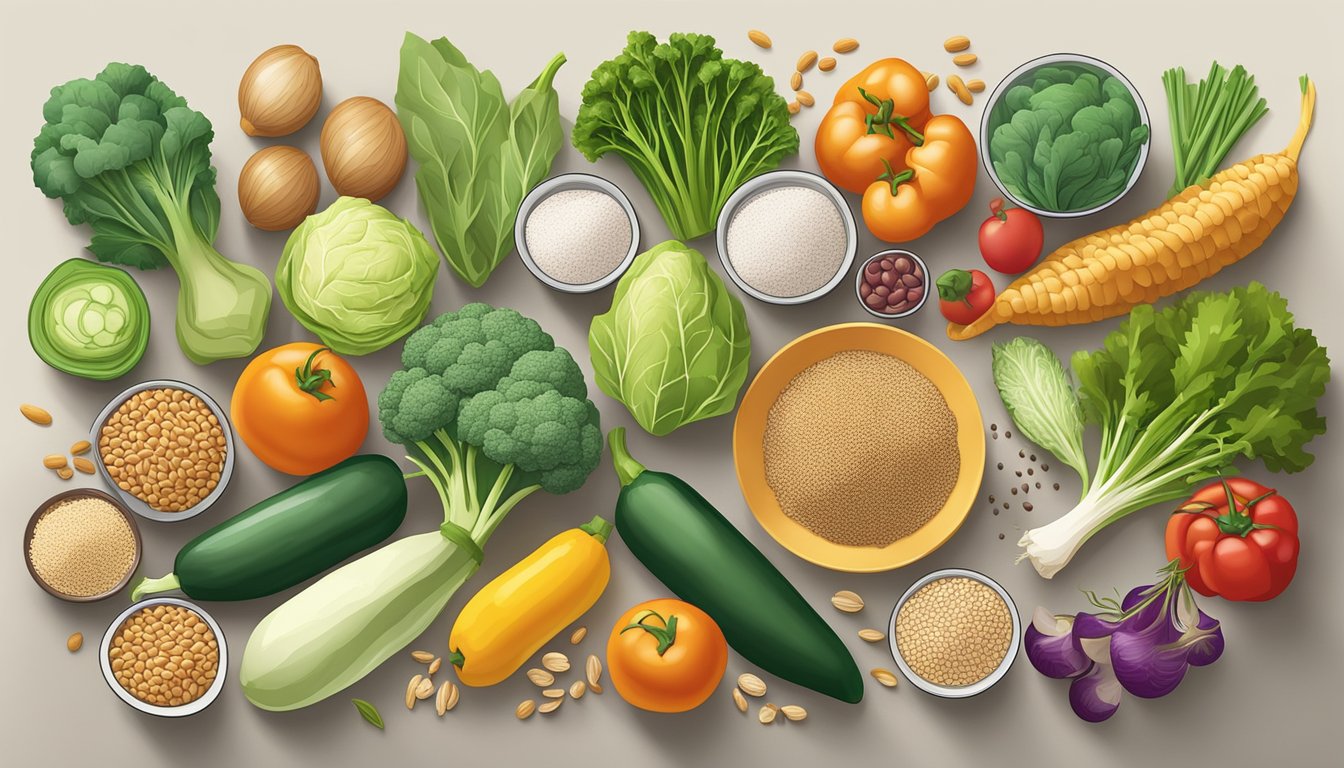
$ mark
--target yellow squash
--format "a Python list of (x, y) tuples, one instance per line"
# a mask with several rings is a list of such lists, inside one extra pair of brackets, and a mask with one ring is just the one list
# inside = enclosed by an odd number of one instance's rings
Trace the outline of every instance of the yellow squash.
[(481, 589), (461, 611), (449, 636), (450, 660), (463, 684), (475, 687), (491, 686), (508, 678), (547, 642), (595, 604), (609, 581), (610, 565), (605, 543), (613, 526), (599, 516), (585, 525), (562, 532)]
[(1316, 97), (1315, 84), (1303, 78), (1301, 118), (1293, 140), (1282, 153), (1263, 154), (1223, 170), (1204, 183), (1188, 187), (1157, 208), (1127, 223), (1081, 238), (1060, 247), (999, 294), (986, 313), (969, 325), (949, 324), (946, 332), (952, 340), (966, 340), (1004, 323), (1055, 326), (1087, 323), (1126, 314), (1137, 305), (1150, 303), (1190, 287), (1254, 251), (1282, 220), (1297, 192), (1299, 154), (1311, 124)]

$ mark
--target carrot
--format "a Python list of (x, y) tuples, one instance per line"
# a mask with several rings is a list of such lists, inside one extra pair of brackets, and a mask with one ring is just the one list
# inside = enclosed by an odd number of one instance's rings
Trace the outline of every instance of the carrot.
[(1262, 154), (1221, 171), (1205, 182), (1184, 188), (1159, 207), (1129, 222), (1075, 240), (1062, 246), (1002, 291), (984, 315), (968, 325), (949, 323), (947, 333), (952, 340), (967, 340), (1003, 323), (1055, 326), (1088, 323), (1128, 313), (1132, 308), (1186, 289), (1254, 251), (1282, 220), (1298, 189), (1298, 157), (1310, 127), (1316, 98), (1315, 84), (1303, 75), (1300, 124), (1287, 148), (1280, 153)]

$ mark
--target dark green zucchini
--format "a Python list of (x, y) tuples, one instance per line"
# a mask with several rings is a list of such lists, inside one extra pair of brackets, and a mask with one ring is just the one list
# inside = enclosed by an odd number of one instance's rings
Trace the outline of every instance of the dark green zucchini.
[(359, 455), (346, 460), (264, 500), (193, 539), (177, 553), (174, 572), (158, 579), (144, 579), (133, 589), (132, 598), (136, 601), (149, 594), (176, 589), (195, 599), (211, 601), (247, 600), (274, 594), (316, 576), (354, 554), (385, 540), (401, 525), (407, 511), (407, 492), (401, 469), (391, 459), (380, 455)]
[(719, 625), (731, 647), (749, 661), (770, 674), (846, 702), (857, 703), (863, 698), (863, 677), (844, 643), (769, 560), (702, 496), (682, 480), (669, 474), (648, 470), (630, 456), (624, 443), (624, 429), (616, 428), (608, 434), (613, 461), (622, 485), (615, 512), (615, 527), (625, 544), (647, 569), (680, 598), (704, 610)]

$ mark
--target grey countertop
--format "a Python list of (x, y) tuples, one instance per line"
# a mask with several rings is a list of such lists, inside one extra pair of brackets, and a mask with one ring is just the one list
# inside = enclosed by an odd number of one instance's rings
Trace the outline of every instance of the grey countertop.
[[(1271, 478), (1302, 515), (1301, 567), (1289, 592), (1267, 605), (1203, 600), (1204, 609), (1223, 621), (1228, 650), (1215, 666), (1193, 670), (1175, 693), (1156, 702), (1127, 698), (1110, 723), (1088, 726), (1069, 711), (1066, 683), (1044, 679), (1022, 658), (997, 688), (966, 701), (940, 700), (906, 685), (890, 691), (870, 683), (864, 703), (850, 707), (772, 680), (771, 701), (805, 705), (808, 721), (766, 728), (738, 714), (728, 699), (729, 680), (703, 708), (665, 717), (634, 710), (612, 693), (569, 704), (554, 716), (518, 723), (512, 708), (533, 690), (522, 676), (490, 689), (468, 689), (449, 718), (401, 708), (402, 689), (417, 665), (400, 655), (343, 694), (303, 711), (275, 715), (251, 707), (236, 686), (237, 663), (251, 627), (286, 595), (246, 603), (208, 605), (231, 642), (230, 684), (213, 708), (180, 722), (139, 715), (108, 692), (97, 670), (96, 641), (128, 597), (90, 605), (58, 603), (30, 582), (18, 549), (26, 518), (43, 499), (68, 486), (40, 469), (39, 458), (78, 439), (105, 401), (131, 381), (169, 376), (195, 383), (225, 403), (244, 360), (194, 367), (179, 353), (171, 328), (177, 283), (171, 271), (137, 274), (155, 315), (150, 351), (136, 370), (121, 382), (95, 383), (55, 373), (30, 352), (22, 330), (31, 293), (54, 264), (79, 254), (90, 233), (66, 224), (59, 207), (32, 188), (28, 156), (50, 86), (98, 72), (110, 59), (142, 63), (213, 120), (223, 220), (219, 251), (271, 272), (286, 236), (253, 231), (238, 213), (235, 183), (244, 160), (267, 141), (248, 139), (237, 127), (237, 80), (254, 55), (279, 42), (300, 43), (322, 63), (325, 108), (351, 95), (371, 95), (391, 104), (402, 34), (447, 35), (478, 65), (495, 70), (510, 95), (530, 81), (557, 49), (570, 55), (556, 80), (568, 133), (588, 71), (620, 50), (629, 29), (711, 32), (730, 56), (753, 57), (783, 85), (799, 52), (854, 35), (863, 45), (830, 75), (809, 74), (808, 86), (824, 104), (842, 80), (878, 56), (897, 55), (944, 76), (953, 69), (940, 41), (953, 34), (968, 34), (981, 61), (971, 72), (991, 85), (1027, 58), (1063, 50), (1090, 54), (1115, 64), (1137, 84), (1153, 117), (1154, 151), (1138, 187), (1120, 204), (1088, 221), (1047, 223), (1047, 248), (1138, 214), (1163, 200), (1172, 165), (1160, 73), (1175, 64), (1202, 75), (1212, 57), (1253, 71), (1272, 112), (1232, 151), (1229, 162), (1284, 147), (1298, 119), (1298, 74), (1310, 72), (1321, 87), (1315, 128), (1304, 152), (1300, 197), (1263, 249), (1204, 284), (1222, 289), (1259, 279), (1286, 295), (1299, 320), (1335, 351), (1344, 349), (1337, 295), (1344, 270), (1332, 235), (1340, 201), (1328, 188), (1344, 168), (1339, 142), (1344, 77), (1337, 51), (1340, 8), (1321, 1), (1223, 2), (1216, 12), (1191, 4), (1143, 1), (1085, 10), (1075, 2), (917, 5), (687, 0), (635, 4), (576, 0), (521, 10), (516, 4), (258, 2), (250, 0), (173, 10), (163, 3), (46, 3), (18, 0), (0, 10), (0, 43), (8, 118), (0, 124), (0, 192), (6, 225), (5, 334), (3, 477), (11, 508), (4, 524), (10, 554), (0, 565), (9, 619), (0, 638), (8, 663), (2, 732), (7, 752), (24, 765), (214, 765), (521, 765), (805, 765), (845, 758), (869, 764), (1067, 766), (1325, 764), (1338, 752), (1334, 713), (1344, 668), (1340, 660), (1343, 517), (1336, 513), (1329, 474), (1340, 470), (1340, 427), (1310, 445), (1318, 464), (1303, 474)], [(1077, 495), (1076, 477), (1051, 469), (1062, 490), (1034, 494), (1035, 511), (993, 515), (980, 503), (950, 543), (914, 565), (880, 575), (850, 575), (817, 569), (782, 549), (754, 522), (739, 493), (730, 462), (731, 416), (691, 425), (662, 440), (635, 431), (630, 448), (647, 464), (685, 477), (742, 529), (841, 633), (862, 669), (893, 665), (884, 646), (863, 644), (855, 630), (884, 624), (895, 599), (921, 574), (942, 567), (974, 567), (1003, 583), (1027, 617), (1037, 604), (1070, 611), (1084, 607), (1079, 589), (1122, 590), (1147, 581), (1162, 562), (1162, 510), (1149, 510), (1104, 532), (1051, 582), (1015, 561), (1019, 532), (1063, 514)], [(488, 546), (486, 563), (417, 645), (442, 650), (455, 612), (478, 587), (558, 531), (611, 511), (617, 484), (606, 460), (582, 490), (566, 497), (535, 496), (515, 511)], [(586, 366), (587, 322), (609, 305), (612, 289), (574, 297), (544, 288), (511, 256), (480, 291), (467, 288), (444, 268), (431, 312), (439, 313), (476, 299), (512, 306), (536, 318)], [(233, 485), (215, 510), (180, 524), (144, 524), (144, 574), (166, 572), (182, 542), (289, 483), (241, 450)], [(781, 346), (805, 331), (833, 323), (868, 319), (846, 285), (803, 307), (773, 307), (745, 298), (753, 337), (752, 373)], [(989, 343), (1012, 337), (1011, 327), (969, 342), (949, 343), (933, 303), (898, 325), (935, 342), (966, 373), (988, 423), (1008, 424), (989, 375)], [(613, 537), (611, 587), (582, 623), (591, 629), (581, 651), (599, 650), (612, 623), (628, 605), (667, 593)], [(911, 246), (934, 271), (978, 264), (975, 233), (994, 191), (983, 171), (974, 200), (965, 210)], [(611, 178), (630, 195), (651, 247), (667, 234), (646, 192), (617, 159), (591, 165), (566, 146), (552, 172), (586, 170)], [(1097, 345), (1117, 322), (1034, 332), (1062, 355)], [(416, 482), (403, 534), (430, 530), (439, 520), (438, 504), (425, 484)], [(982, 496), (1007, 485), (994, 463), (1012, 464), (1024, 442), (991, 440)], [(367, 388), (376, 394), (396, 364), (398, 346), (356, 361)], [(308, 337), (276, 299), (264, 347)], [(409, 177), (382, 204), (425, 226)], [(824, 603), (841, 588), (862, 593), (870, 607), (856, 617), (838, 615)], [(797, 117), (804, 152), (788, 166), (814, 169), (810, 145), (821, 107)], [(376, 702), (388, 720), (385, 733), (366, 727), (348, 701), (353, 695)], [(50, 430), (32, 427), (17, 414), (20, 402), (44, 404), (57, 418)], [(622, 407), (591, 387), (606, 426), (634, 424)], [(963, 107), (943, 88), (934, 105), (975, 124), (982, 106)], [(751, 26), (770, 32), (776, 49), (763, 55), (745, 40)], [(316, 152), (320, 119), (287, 141)], [(1337, 381), (1321, 403), (1331, 422), (1341, 417)], [(84, 651), (68, 655), (63, 640), (76, 629), (87, 637)], [(374, 429), (366, 450), (392, 451)], [(711, 237), (694, 242), (717, 266)], [(751, 669), (732, 655), (729, 676)], [(858, 255), (880, 249), (865, 234)]]

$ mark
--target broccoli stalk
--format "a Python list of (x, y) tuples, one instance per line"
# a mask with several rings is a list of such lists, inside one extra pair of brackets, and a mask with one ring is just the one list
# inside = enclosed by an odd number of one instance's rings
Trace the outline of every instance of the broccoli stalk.
[(471, 303), (457, 312), (442, 315), (407, 339), (402, 356), (403, 369), (395, 372), (379, 398), (379, 415), (387, 440), (404, 445), (418, 470), (407, 477), (424, 477), (434, 486), (444, 510), (442, 533), (452, 541), (468, 536), (475, 547), (482, 547), (512, 508), (538, 489), (561, 495), (578, 488), (595, 468), (602, 450), (598, 412), (588, 397), (582, 373), (567, 351), (558, 347), (536, 323), (512, 310)]
[(266, 276), (255, 268), (226, 260), (213, 246), (221, 212), (209, 147), (214, 134), (209, 120), (142, 67), (113, 62), (93, 79), (78, 79), (54, 88), (42, 111), (46, 122), (35, 139), (31, 159), (34, 183), (47, 197), (63, 199), (65, 215), (71, 224), (89, 223), (93, 233), (88, 249), (100, 260), (149, 270), (168, 264), (178, 273), (177, 338), (184, 353), (197, 364), (252, 354), (264, 334), (272, 292)]

